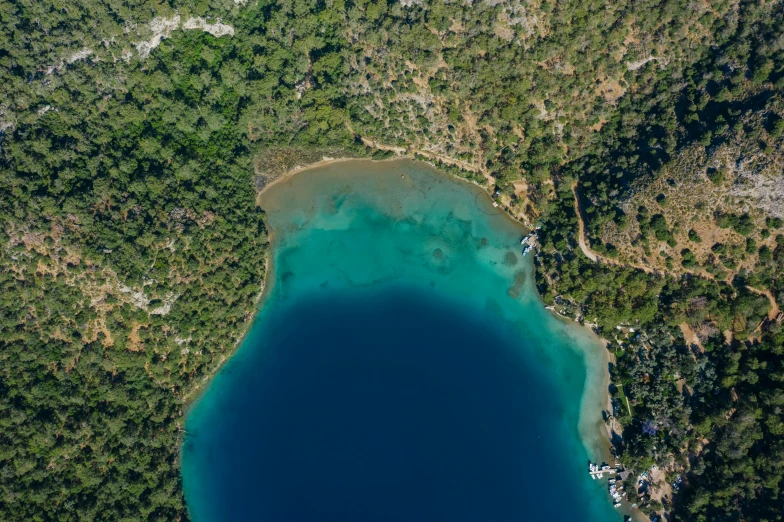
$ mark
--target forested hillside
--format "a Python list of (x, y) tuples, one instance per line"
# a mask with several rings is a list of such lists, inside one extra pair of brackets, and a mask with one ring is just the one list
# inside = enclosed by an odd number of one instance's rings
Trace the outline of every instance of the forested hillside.
[[(582, 318), (608, 339), (615, 358), (612, 391), (615, 420), (623, 427), (623, 439), (615, 442), (623, 463), (637, 474), (656, 464), (665, 476), (660, 483), (649, 485), (647, 495), (633, 497), (646, 513), (670, 511), (676, 520), (783, 520), (784, 462), (780, 445), (784, 416), (781, 408), (784, 385), (780, 358), (784, 348), (781, 308), (784, 298), (784, 236), (782, 229), (782, 153), (784, 62), (780, 40), (784, 23), (781, 6), (740, 3), (737, 32), (722, 32), (719, 44), (704, 50), (699, 60), (675, 74), (664, 76), (619, 101), (619, 112), (601, 129), (600, 138), (576, 161), (563, 163), (556, 176), (557, 191), (544, 224), (538, 281), (545, 300), (567, 315)], [(599, 265), (587, 259), (579, 246), (577, 221), (585, 220), (589, 246), (604, 261)], [(636, 476), (631, 476), (626, 491), (638, 491)]]
[[(255, 191), (281, 172), (322, 158), (396, 153), (424, 158), (503, 193), (500, 200), (513, 215), (543, 224), (538, 279), (545, 301), (596, 325), (617, 355), (613, 395), (630, 404), (619, 449), (626, 464), (640, 472), (655, 461), (687, 480), (668, 508), (681, 520), (782, 520), (781, 406), (783, 333), (770, 304), (784, 303), (784, 234), (779, 186), (782, 174), (784, 27), (781, 2), (593, 1), (305, 1), (118, 2), (110, 0), (74, 3), (0, 2), (0, 360), (0, 517), (4, 520), (186, 520), (177, 456), (186, 404), (232, 351), (250, 324), (263, 285), (267, 239)], [(590, 246), (609, 262), (595, 264), (578, 247), (572, 186), (576, 181)], [(640, 503), (650, 512), (665, 508), (653, 500)]]

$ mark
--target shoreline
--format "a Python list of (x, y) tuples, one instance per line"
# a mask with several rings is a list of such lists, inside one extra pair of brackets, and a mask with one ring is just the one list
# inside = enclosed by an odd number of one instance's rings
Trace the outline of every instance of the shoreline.
[[(395, 157), (376, 160), (369, 157), (346, 157), (334, 158), (327, 156), (323, 156), (321, 160), (302, 166), (298, 165), (284, 172), (265, 184), (262, 188), (257, 190), (255, 200), (259, 206), (261, 197), (269, 188), (279, 183), (287, 180), (297, 174), (320, 168), (331, 166), (335, 164), (350, 162), (359, 162), (366, 161), (378, 163), (397, 161), (408, 159), (415, 160), (406, 156), (396, 156)], [(268, 228), (268, 234), (271, 239), (272, 233)]]
[[(187, 418), (189, 412), (208, 389), (217, 374), (236, 354), (255, 326), (264, 305), (272, 289), (274, 281), (274, 263), (272, 253), (275, 234), (264, 218), (269, 245), (264, 257), (265, 270), (259, 293), (257, 294), (255, 308), (251, 318), (247, 322), (248, 326), (234, 344), (231, 350), (221, 358), (220, 362), (192, 388), (182, 395), (183, 409), (182, 417)], [(256, 191), (255, 204), (259, 205), (261, 196), (267, 189), (300, 173), (338, 163), (354, 161), (375, 161), (379, 162), (396, 160), (401, 158), (390, 158), (382, 160), (373, 160), (369, 158), (355, 158), (351, 157), (335, 158), (325, 156), (320, 160), (314, 163), (289, 169), (272, 180), (261, 189)], [(180, 432), (184, 433), (186, 428), (182, 427)]]
[[(610, 377), (607, 367), (611, 357), (606, 348), (606, 341), (590, 328), (558, 313), (551, 313), (571, 334), (586, 341), (572, 343), (572, 348), (581, 354), (586, 370), (586, 378), (581, 399), (578, 427), (580, 441), (591, 458), (608, 461), (612, 460), (610, 428), (601, 415), (610, 403), (609, 387)], [(265, 272), (257, 298), (255, 310), (243, 333), (215, 367), (195, 386), (183, 395), (183, 420), (187, 419), (188, 414), (209, 388), (218, 372), (232, 359), (253, 330), (270, 295), (275, 283), (274, 251), (276, 240), (275, 232), (264, 217), (270, 246), (265, 253)], [(457, 183), (463, 182), (478, 187), (492, 201), (487, 189), (475, 182), (444, 171), (432, 163), (403, 155), (378, 160), (367, 157), (346, 157), (334, 158), (327, 156), (313, 163), (292, 168), (275, 177), (256, 192), (255, 203), (260, 206), (262, 195), (271, 187), (291, 179), (297, 174), (348, 162), (368, 162), (374, 164), (397, 161), (408, 161), (427, 165), (434, 174)], [(518, 226), (529, 227), (503, 209), (499, 214), (504, 214), (508, 220)], [(181, 431), (180, 450), (187, 435), (184, 422)], [(532, 289), (542, 307), (546, 309), (536, 288), (533, 284)], [(536, 270), (532, 262), (529, 269)], [(179, 451), (179, 461), (183, 452)]]
[[(338, 163), (359, 162), (367, 161), (376, 164), (398, 161), (408, 161), (425, 164), (434, 170), (437, 175), (442, 176), (452, 181), (466, 183), (479, 188), (492, 201), (490, 189), (473, 180), (467, 179), (448, 172), (433, 161), (418, 158), (414, 155), (384, 148), (375, 147), (379, 151), (394, 152), (395, 156), (382, 159), (374, 159), (370, 156), (360, 157), (335, 157), (323, 156), (321, 160), (304, 165), (297, 165), (273, 178), (260, 189), (256, 189), (255, 203), (258, 207), (262, 195), (271, 187), (290, 178), (296, 174), (320, 168), (328, 167)], [(509, 209), (502, 204), (498, 208), (502, 211), (498, 214), (503, 214), (512, 221), (528, 229), (533, 229), (534, 224), (511, 214)], [(444, 163), (448, 166), (457, 166), (452, 164)]]
[[(597, 334), (593, 329), (570, 318), (563, 316), (552, 310), (546, 310), (569, 330), (580, 336), (588, 338), (590, 344), (595, 346), (595, 355), (592, 348), (578, 343), (574, 348), (582, 355), (586, 368), (586, 380), (581, 401), (579, 425), (580, 438), (587, 451), (595, 458), (608, 461), (614, 458), (611, 449), (611, 426), (604, 421), (602, 413), (608, 410), (612, 413), (611, 400), (609, 392), (610, 378), (608, 365), (611, 361), (611, 354), (606, 350), (607, 341)], [(288, 170), (267, 184), (257, 194), (256, 201), (259, 205), (263, 193), (270, 187), (291, 179), (294, 175), (320, 168), (330, 167), (336, 164), (351, 162), (368, 162), (372, 164), (399, 161), (408, 161), (426, 164), (433, 170), (434, 174), (458, 183), (465, 183), (479, 188), (492, 201), (491, 197), (486, 188), (473, 181), (465, 179), (445, 171), (430, 162), (416, 159), (407, 155), (396, 154), (394, 157), (377, 160), (370, 158), (337, 158), (323, 157), (320, 161)], [(504, 214), (510, 221), (527, 229), (531, 228), (502, 209), (499, 215)], [(533, 289), (541, 306), (546, 308), (534, 284)], [(274, 242), (274, 231), (267, 227), (271, 246)], [(533, 263), (530, 270), (535, 271)]]
[(267, 297), (271, 285), (267, 284), (270, 274), (274, 274), (272, 267), (271, 248), (265, 252), (264, 260), (265, 270), (265, 275), (261, 283), (261, 288), (255, 300), (255, 307), (251, 318), (245, 321), (250, 324), (235, 342), (230, 352), (224, 355), (216, 366), (197, 384), (186, 393), (182, 395), (183, 407), (183, 418), (187, 417), (190, 410), (201, 397), (208, 389), (217, 374), (234, 356), (253, 329), (259, 316), (264, 301)]
[[(569, 318), (547, 309), (551, 316), (555, 318), (568, 330), (586, 339), (588, 346), (576, 342), (573, 347), (583, 358), (586, 369), (586, 379), (581, 400), (579, 425), (580, 437), (588, 452), (597, 460), (603, 460), (608, 463), (613, 459), (610, 427), (600, 415), (609, 408), (611, 412), (611, 397), (608, 391), (611, 382), (608, 366), (611, 361), (611, 353), (606, 349), (607, 341), (600, 336), (589, 327)], [(596, 416), (596, 420), (590, 420)]]

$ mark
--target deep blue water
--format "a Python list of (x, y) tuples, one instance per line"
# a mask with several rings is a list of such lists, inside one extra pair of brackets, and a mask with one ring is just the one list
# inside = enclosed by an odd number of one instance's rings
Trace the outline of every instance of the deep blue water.
[(274, 276), (260, 315), (237, 354), (228, 362), (189, 413), (182, 456), (184, 487), (193, 522), (420, 521), (489, 522), (522, 521), (619, 521), (603, 487), (585, 474), (590, 450), (583, 438), (592, 428), (582, 415), (600, 416), (599, 408), (585, 399), (586, 368), (601, 371), (601, 363), (590, 358), (595, 341), (552, 317), (540, 304), (531, 283), (531, 266), (519, 256), (519, 227), (482, 211), (470, 189), (439, 177), (416, 164), (403, 163), (362, 178), (362, 171), (326, 171), (309, 180), (303, 172), (268, 196), (269, 223), (275, 232)]

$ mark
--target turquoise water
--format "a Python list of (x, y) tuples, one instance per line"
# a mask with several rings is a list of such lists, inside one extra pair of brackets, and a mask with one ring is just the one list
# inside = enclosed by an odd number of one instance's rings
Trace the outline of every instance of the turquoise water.
[(588, 458), (601, 459), (600, 420), (607, 362), (596, 338), (578, 326), (558, 320), (541, 306), (533, 285), (531, 259), (521, 257), (519, 241), (524, 231), (506, 216), (498, 214), (481, 189), (446, 178), (425, 165), (407, 161), (380, 162), (355, 161), (304, 171), (267, 189), (260, 200), (273, 235), (272, 274), (261, 311), (241, 347), (189, 411), (182, 454), (184, 488), (191, 518), (196, 522), (239, 521), (574, 521), (620, 521), (603, 486), (586, 475)]

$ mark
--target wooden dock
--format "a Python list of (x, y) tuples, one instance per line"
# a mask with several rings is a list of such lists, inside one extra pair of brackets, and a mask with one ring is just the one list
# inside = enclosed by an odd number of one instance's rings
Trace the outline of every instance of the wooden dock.
[(614, 469), (609, 470), (588, 471), (590, 475), (601, 475), (606, 473), (607, 474), (613, 475), (617, 473), (618, 472)]

